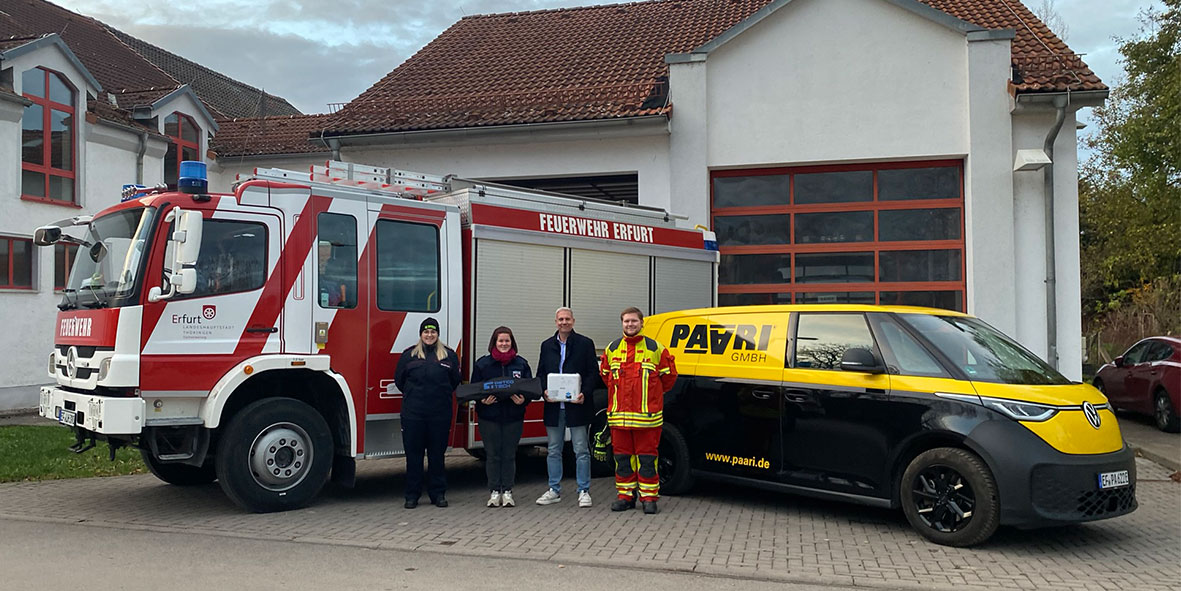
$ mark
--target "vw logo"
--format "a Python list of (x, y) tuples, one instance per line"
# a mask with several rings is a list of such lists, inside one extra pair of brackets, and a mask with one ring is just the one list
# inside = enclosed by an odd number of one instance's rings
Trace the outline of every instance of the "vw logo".
[(1101, 419), (1095, 407), (1089, 402), (1084, 402), (1082, 405), (1082, 409), (1086, 418), (1093, 428), (1099, 429), (1101, 425)]
[(76, 378), (77, 366), (77, 347), (70, 347), (66, 357), (65, 367), (67, 376), (72, 379)]

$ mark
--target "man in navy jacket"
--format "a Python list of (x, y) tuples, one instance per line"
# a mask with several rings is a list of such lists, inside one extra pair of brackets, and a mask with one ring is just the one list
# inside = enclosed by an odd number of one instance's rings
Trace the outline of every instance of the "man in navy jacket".
[(581, 392), (570, 402), (545, 402), (544, 421), (547, 430), (548, 446), (547, 464), (549, 488), (535, 501), (540, 505), (548, 505), (561, 501), (561, 480), (563, 473), (562, 451), (567, 427), (575, 455), (579, 507), (590, 507), (592, 503), (589, 491), (591, 471), (591, 461), (589, 447), (589, 428), (594, 415), (592, 394), (599, 380), (595, 344), (591, 339), (574, 332), (574, 317), (571, 308), (562, 307), (557, 310), (555, 316), (557, 331), (554, 336), (544, 341), (541, 346), (537, 373), (543, 388), (548, 388), (548, 376), (552, 373), (580, 374)]

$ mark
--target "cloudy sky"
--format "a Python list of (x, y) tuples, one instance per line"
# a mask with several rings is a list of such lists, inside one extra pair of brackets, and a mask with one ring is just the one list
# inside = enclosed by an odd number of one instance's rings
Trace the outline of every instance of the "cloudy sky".
[[(157, 0), (50, 0), (69, 9), (99, 19), (130, 34), (230, 76), (286, 98), (304, 113), (326, 112), (328, 103), (344, 103), (354, 98), (464, 15), (534, 10), (605, 3), (609, 0), (329, 0), (192, 0), (188, 2), (161, 2)], [(1054, 5), (1067, 27), (1067, 42), (1110, 87), (1123, 76), (1115, 37), (1129, 37), (1139, 30), (1138, 12), (1147, 6), (1161, 7), (1160, 0), (1054, 0)], [(1024, 0), (1034, 10), (1046, 0)]]

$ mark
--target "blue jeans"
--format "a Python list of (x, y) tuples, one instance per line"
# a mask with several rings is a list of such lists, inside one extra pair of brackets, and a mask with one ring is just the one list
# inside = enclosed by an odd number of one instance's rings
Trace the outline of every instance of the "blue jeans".
[[(547, 460), (548, 482), (550, 488), (560, 494), (561, 490), (560, 484), (563, 474), (563, 462), (562, 453), (564, 445), (566, 426), (566, 418), (565, 409), (559, 409), (557, 426), (546, 426), (548, 442), (547, 449)], [(585, 426), (569, 427), (571, 441), (576, 459), (576, 480), (579, 492), (590, 490), (591, 461), (589, 449), (589, 426)]]

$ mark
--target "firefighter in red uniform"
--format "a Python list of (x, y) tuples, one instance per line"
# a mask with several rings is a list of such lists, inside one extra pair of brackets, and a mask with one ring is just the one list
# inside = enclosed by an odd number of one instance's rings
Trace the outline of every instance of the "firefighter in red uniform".
[(645, 514), (658, 513), (659, 479), (657, 471), (657, 453), (662, 427), (663, 394), (674, 385), (677, 376), (673, 355), (655, 340), (640, 334), (643, 324), (643, 313), (633, 306), (622, 311), (621, 318), (624, 337), (609, 344), (601, 359), (600, 370), (608, 391), (607, 413), (616, 465), (616, 483), (618, 498), (611, 506), (611, 511), (624, 511), (635, 507), (637, 491)]

